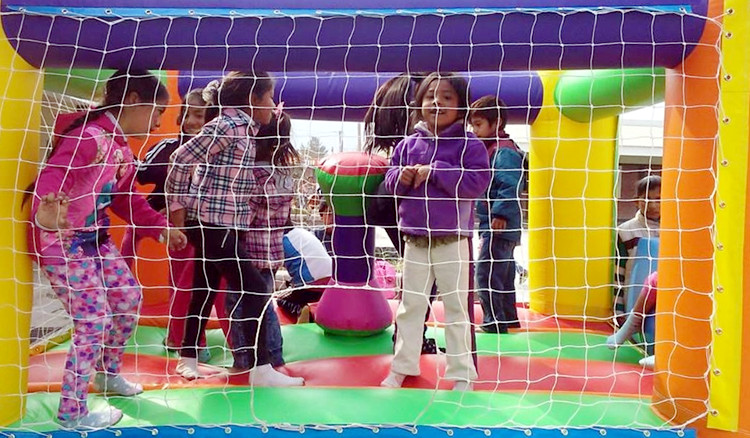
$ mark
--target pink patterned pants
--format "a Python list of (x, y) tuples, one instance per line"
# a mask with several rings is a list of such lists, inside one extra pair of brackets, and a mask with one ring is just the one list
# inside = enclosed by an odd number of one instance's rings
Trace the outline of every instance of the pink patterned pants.
[(74, 420), (87, 414), (88, 383), (94, 369), (114, 374), (119, 373), (125, 345), (133, 333), (137, 320), (138, 309), (141, 299), (141, 289), (113, 242), (105, 242), (99, 248), (99, 255), (92, 257), (79, 257), (68, 259), (65, 265), (47, 265), (42, 267), (55, 292), (72, 318), (74, 325), (71, 346), (67, 356), (63, 377), (58, 418), (63, 421)]

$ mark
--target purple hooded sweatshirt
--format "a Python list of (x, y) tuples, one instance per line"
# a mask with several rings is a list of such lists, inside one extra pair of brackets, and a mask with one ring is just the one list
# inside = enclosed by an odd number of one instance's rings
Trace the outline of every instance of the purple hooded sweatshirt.
[[(487, 153), (484, 144), (471, 133), (467, 133), (461, 123), (454, 124), (444, 130), (436, 137), (428, 131), (422, 122), (415, 127), (415, 133), (407, 137), (398, 144), (392, 155), (391, 166), (386, 175), (385, 182), (388, 191), (395, 194), (398, 200), (399, 226), (404, 234), (416, 236), (439, 236), (456, 235), (471, 236), (474, 230), (473, 217), (474, 201), (485, 194), (491, 178)], [(413, 165), (430, 165), (432, 169), (426, 182), (416, 189), (400, 182), (399, 177), (403, 167)]]

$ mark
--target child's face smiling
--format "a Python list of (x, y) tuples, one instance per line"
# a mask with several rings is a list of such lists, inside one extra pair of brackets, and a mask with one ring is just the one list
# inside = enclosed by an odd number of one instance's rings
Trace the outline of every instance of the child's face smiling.
[(196, 135), (200, 132), (205, 120), (206, 107), (203, 104), (202, 100), (192, 95), (187, 102), (181, 125), (182, 133), (192, 136)]
[(432, 132), (436, 134), (456, 122), (459, 115), (459, 97), (456, 91), (448, 81), (437, 79), (430, 83), (421, 103), (421, 109), (422, 117)]

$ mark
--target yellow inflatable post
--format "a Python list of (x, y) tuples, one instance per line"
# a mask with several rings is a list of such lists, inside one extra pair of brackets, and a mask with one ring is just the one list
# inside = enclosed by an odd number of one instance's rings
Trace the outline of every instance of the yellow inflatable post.
[[(750, 331), (746, 323), (750, 301), (745, 295), (750, 289), (747, 282), (750, 271), (747, 264), (747, 256), (750, 252), (748, 212), (748, 148), (750, 144), (750, 78), (750, 4), (745, 0), (725, 0), (724, 7), (725, 14), (721, 47), (723, 67), (720, 92), (721, 110), (719, 130), (719, 147), (717, 156), (716, 233), (714, 307), (712, 340), (713, 352), (711, 366), (709, 399), (711, 410), (707, 420), (707, 427), (712, 430), (707, 436), (722, 436), (737, 432), (744, 436), (750, 433), (750, 419), (746, 414), (750, 400), (742, 396), (750, 389), (748, 356), (742, 354), (750, 345)], [(719, 430), (729, 432), (720, 435)]]
[(24, 412), (24, 397), (27, 385), (30, 325), (33, 287), (32, 288), (31, 259), (26, 255), (28, 209), (21, 209), (23, 190), (33, 179), (36, 174), (39, 150), (40, 106), (43, 84), (41, 72), (18, 56), (8, 42), (4, 33), (0, 32), (0, 124), (0, 217), (0, 310), (0, 403), (0, 426), (8, 425), (22, 417)]
[(530, 308), (537, 312), (573, 318), (610, 316), (613, 308), (612, 291), (613, 219), (616, 158), (617, 117), (613, 116), (587, 123), (576, 122), (561, 114), (554, 102), (554, 91), (560, 74), (556, 72), (543, 73), (544, 93), (543, 107), (531, 128), (529, 200), (529, 268)]

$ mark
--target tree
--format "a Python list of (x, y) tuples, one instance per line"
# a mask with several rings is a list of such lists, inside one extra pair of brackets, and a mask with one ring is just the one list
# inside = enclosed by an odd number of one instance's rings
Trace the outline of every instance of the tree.
[(303, 147), (301, 152), (302, 158), (304, 163), (312, 165), (316, 164), (329, 153), (328, 148), (322, 145), (321, 140), (317, 137), (313, 136), (305, 147)]

